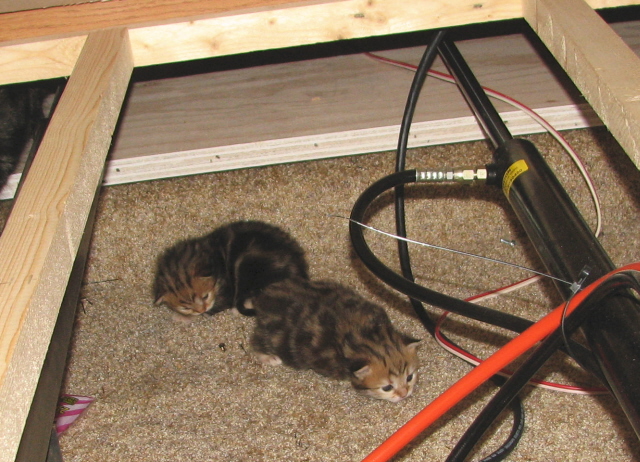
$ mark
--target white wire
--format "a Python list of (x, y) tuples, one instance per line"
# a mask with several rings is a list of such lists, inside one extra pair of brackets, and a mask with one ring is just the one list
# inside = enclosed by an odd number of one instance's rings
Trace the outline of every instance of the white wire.
[[(568, 388), (558, 387), (551, 384), (533, 382), (531, 381), (527, 384), (538, 388), (542, 388), (558, 392), (581, 395), (597, 395), (606, 394), (610, 393), (606, 389), (572, 388)], [(435, 339), (438, 344), (445, 350), (457, 357), (474, 366), (478, 366), (480, 362), (465, 355), (450, 347), (445, 343), (443, 343), (436, 335)], [(510, 376), (503, 372), (498, 372), (497, 374), (507, 378)]]
[(571, 286), (573, 283), (539, 271), (520, 265), (492, 258), (480, 255), (458, 250), (414, 240), (391, 233), (379, 229), (369, 225), (364, 224), (354, 219), (338, 215), (329, 215), (331, 216), (348, 220), (353, 223), (362, 227), (392, 238), (401, 241), (439, 250), (447, 251), (453, 253), (469, 257), (476, 258), (504, 265), (513, 267), (558, 281)]
[[(596, 215), (596, 224), (594, 233), (597, 238), (602, 230), (602, 217), (600, 200), (594, 186), (593, 181), (585, 166), (574, 149), (562, 135), (549, 123), (534, 110), (516, 100), (489, 88), (483, 87), (488, 96), (508, 104), (525, 113), (547, 131), (560, 145), (570, 157), (578, 169), (586, 184), (593, 201)], [(541, 276), (537, 275), (500, 289), (472, 299), (474, 303), (482, 301), (508, 293), (529, 285), (539, 280)], [(436, 336), (437, 343), (443, 348), (452, 354), (475, 366), (479, 365), (479, 362), (461, 353), (445, 344)], [(368, 56), (378, 61), (415, 72), (415, 67), (400, 62), (377, 56), (367, 52)], [(538, 387), (575, 394), (590, 394), (599, 393), (589, 390), (556, 388), (552, 385), (533, 383)], [(445, 82), (457, 84), (453, 77), (429, 70), (428, 75)], [(381, 231), (374, 228), (370, 228), (379, 232)]]

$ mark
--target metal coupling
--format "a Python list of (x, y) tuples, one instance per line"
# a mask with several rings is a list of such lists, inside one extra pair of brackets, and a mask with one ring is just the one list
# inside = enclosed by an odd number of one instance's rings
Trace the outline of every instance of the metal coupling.
[(454, 182), (471, 183), (477, 181), (486, 181), (487, 177), (487, 168), (457, 168), (455, 169), (421, 171), (417, 171), (416, 176), (416, 182)]

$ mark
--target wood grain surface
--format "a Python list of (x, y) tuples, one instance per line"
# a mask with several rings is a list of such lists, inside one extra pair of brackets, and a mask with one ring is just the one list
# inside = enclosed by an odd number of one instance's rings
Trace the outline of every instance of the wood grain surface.
[(11, 411), (1, 414), (0, 460), (13, 462), (43, 362), (90, 208), (100, 181), (106, 154), (133, 67), (127, 31), (113, 29), (90, 35), (60, 101), (0, 239), (0, 403), (11, 403)]

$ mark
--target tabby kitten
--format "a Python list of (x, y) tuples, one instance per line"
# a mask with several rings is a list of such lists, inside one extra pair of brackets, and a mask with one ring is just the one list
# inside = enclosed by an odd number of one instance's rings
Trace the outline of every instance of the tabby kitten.
[(211, 314), (231, 308), (235, 308), (244, 315), (250, 316), (254, 314), (251, 305), (252, 298), (271, 283), (292, 277), (308, 278), (308, 268), (303, 249), (289, 234), (280, 228), (260, 221), (239, 221), (222, 226), (205, 236), (179, 242), (164, 252), (159, 258), (154, 288), (156, 305), (165, 304), (180, 314), (187, 316), (196, 316), (204, 313)]
[(311, 369), (320, 374), (334, 379), (349, 379), (357, 392), (374, 398), (398, 402), (411, 395), (417, 379), (418, 360), (416, 352), (419, 341), (396, 331), (383, 308), (366, 300), (354, 291), (335, 282), (289, 279), (270, 285), (252, 302), (256, 313), (256, 324), (251, 341), (253, 349), (262, 363), (273, 365), (284, 364), (296, 369)]

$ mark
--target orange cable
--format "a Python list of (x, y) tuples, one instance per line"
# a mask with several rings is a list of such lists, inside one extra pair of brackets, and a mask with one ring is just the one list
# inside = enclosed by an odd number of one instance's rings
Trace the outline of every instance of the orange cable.
[[(466, 375), (433, 401), (366, 457), (361, 462), (386, 462), (444, 414), (495, 374), (550, 334), (560, 326), (565, 307), (564, 303), (509, 342)], [(601, 283), (610, 276), (619, 272), (632, 270), (640, 272), (640, 261), (615, 270), (599, 279), (576, 294), (571, 300), (564, 314), (568, 315)]]

